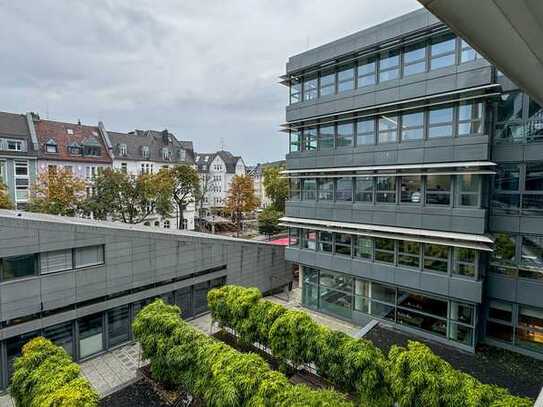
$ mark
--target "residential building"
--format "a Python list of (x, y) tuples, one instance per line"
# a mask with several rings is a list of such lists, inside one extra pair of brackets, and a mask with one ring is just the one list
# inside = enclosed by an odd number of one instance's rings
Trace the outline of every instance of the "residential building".
[(253, 178), (255, 194), (258, 198), (260, 202), (260, 207), (261, 209), (265, 208), (270, 205), (271, 201), (267, 195), (263, 184), (264, 178), (264, 172), (265, 168), (277, 166), (278, 167), (285, 167), (286, 164), (284, 160), (272, 162), (264, 163), (260, 163), (253, 167), (248, 170), (247, 174)]
[[(132, 175), (139, 175), (147, 173), (157, 173), (163, 168), (170, 168), (182, 164), (194, 165), (194, 156), (193, 145), (191, 141), (180, 141), (166, 129), (162, 131), (148, 130), (137, 130), (127, 133), (109, 131), (107, 132), (111, 145), (111, 152), (113, 159), (113, 167), (117, 169)], [(158, 215), (153, 216), (144, 223), (148, 225), (167, 228), (176, 228), (178, 223), (178, 211), (177, 206), (172, 217), (164, 219)], [(195, 206), (192, 202), (183, 213), (183, 229), (194, 230)]]
[(104, 169), (112, 166), (112, 159), (109, 154), (105, 137), (105, 129), (101, 123), (97, 126), (82, 125), (81, 123), (71, 123), (48, 120), (44, 120), (34, 113), (33, 122), (38, 141), (38, 174), (45, 173), (57, 168), (68, 170), (74, 176), (85, 181), (86, 185), (86, 194), (90, 197), (94, 192), (94, 177)]
[(11, 202), (16, 205), (17, 209), (25, 209), (30, 195), (30, 188), (36, 177), (37, 165), (37, 156), (38, 144), (35, 131), (33, 127), (31, 114), (19, 114), (0, 112), (0, 182), (6, 185)]
[(421, 9), (289, 58), (283, 80), (291, 92), (284, 129), (289, 135), (286, 176), (290, 179), (290, 195), (282, 223), (290, 228), (290, 245), (286, 250), (286, 259), (299, 264), (304, 306), (361, 324), (376, 318), (402, 330), (471, 351), (482, 341), (536, 357), (543, 357), (543, 250), (543, 113), (541, 107), (428, 11)]
[(92, 220), (3, 210), (0, 214), (0, 391), (7, 388), (14, 358), (20, 355), (22, 345), (34, 336), (43, 335), (62, 347), (77, 361), (83, 360), (132, 340), (131, 323), (140, 309), (158, 297), (180, 306), (183, 318), (190, 318), (207, 311), (207, 294), (210, 289), (225, 284), (234, 284), (257, 287), (265, 292), (286, 286), (292, 277), (284, 257), (283, 248), (265, 243), (179, 230), (170, 230)]
[(203, 210), (208, 211), (212, 208), (221, 208), (225, 206), (231, 183), (233, 179), (236, 175), (246, 175), (246, 167), (243, 159), (239, 156), (235, 156), (230, 152), (222, 150), (215, 153), (196, 153), (196, 163), (201, 180), (202, 188), (206, 192), (204, 197), (203, 206)]

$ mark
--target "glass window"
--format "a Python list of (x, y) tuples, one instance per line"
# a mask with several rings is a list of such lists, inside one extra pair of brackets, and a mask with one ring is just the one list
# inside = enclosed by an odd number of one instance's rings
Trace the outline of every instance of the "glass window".
[(371, 300), (369, 307), (369, 313), (377, 318), (386, 319), (391, 321), (395, 321), (396, 308), (392, 305), (384, 304), (377, 302)]
[(355, 201), (359, 202), (363, 202), (372, 203), (373, 201), (373, 177), (355, 177)]
[[(319, 286), (315, 285), (304, 282), (302, 289), (302, 301), (305, 306), (312, 308), (318, 308), (319, 302)], [(305, 269), (304, 272), (305, 274)]]
[(44, 274), (68, 270), (73, 268), (72, 259), (72, 252), (71, 248), (66, 250), (61, 250), (43, 253), (40, 254), (40, 274)]
[(374, 242), (375, 246), (375, 261), (387, 263), (394, 264), (395, 252), (395, 241), (390, 239), (379, 238), (375, 238)]
[(402, 141), (422, 140), (424, 136), (424, 112), (415, 112), (413, 113), (402, 113), (401, 138)]
[(78, 248), (75, 249), (75, 266), (78, 268), (82, 267), (86, 267), (105, 263), (104, 262), (104, 248), (101, 244), (96, 246), (93, 246)]
[(357, 125), (356, 144), (359, 145), (371, 145), (375, 144), (375, 120), (372, 118), (368, 119), (361, 119), (357, 121)]
[(543, 141), (543, 108), (537, 102), (530, 98), (528, 108), (528, 118), (527, 116), (528, 123), (524, 126), (526, 133), (526, 138), (528, 143), (539, 142)]
[(518, 345), (538, 352), (543, 352), (543, 310), (525, 306), (520, 306), (519, 309), (518, 324), (516, 333)]
[(513, 327), (506, 325), (494, 322), (495, 321), (487, 321), (486, 330), (486, 336), (496, 339), (501, 341), (512, 342), (513, 336)]
[(321, 72), (320, 77), (320, 84), (319, 91), (321, 97), (328, 95), (335, 94), (335, 71), (332, 69)]
[(337, 124), (337, 130), (336, 147), (340, 148), (341, 147), (352, 147), (354, 144), (354, 122), (347, 122), (349, 123)]
[(102, 314), (100, 313), (78, 319), (79, 331), (80, 358), (84, 358), (99, 352), (103, 350), (103, 337)]
[(385, 302), (391, 304), (396, 304), (396, 289), (394, 288), (375, 283), (371, 283), (371, 299)]
[(419, 311), (442, 318), (447, 318), (448, 305), (447, 301), (434, 298), (428, 296), (401, 290), (398, 290), (398, 306), (418, 312)]
[(351, 256), (352, 248), (351, 242), (352, 238), (349, 234), (336, 233), (335, 235), (334, 233), (335, 239), (335, 253), (341, 255)]
[(332, 178), (319, 178), (318, 181), (318, 199), (321, 200), (333, 200), (334, 198), (334, 179)]
[(477, 134), (481, 134), (483, 130), (482, 127), (483, 107), (483, 103), (478, 103), (462, 102), (458, 108), (458, 136), (464, 136)]
[(426, 43), (422, 42), (415, 44), (411, 45), (405, 48), (403, 56), (403, 75), (407, 76), (427, 71), (426, 70)]
[(475, 311), (473, 305), (465, 304), (453, 301), (450, 301), (450, 307), (449, 305), (450, 312), (449, 316), (451, 320), (456, 321), (467, 324), (472, 325), (474, 324), (474, 315)]
[(386, 115), (379, 116), (378, 123), (378, 144), (387, 143), (392, 143), (397, 142), (398, 122), (398, 117), (391, 115)]
[(380, 176), (376, 178), (376, 202), (389, 203), (396, 203), (396, 177), (392, 176)]
[[(325, 252), (332, 252), (333, 240), (333, 235), (331, 232), (319, 231), (319, 250)], [(322, 272), (321, 274), (321, 285), (322, 283)]]
[(348, 65), (339, 68), (338, 73), (338, 92), (346, 91), (354, 89), (354, 81), (355, 77), (354, 72), (354, 65)]
[(315, 127), (307, 127), (309, 128), (304, 128), (302, 134), (302, 143), (303, 149), (304, 151), (308, 151), (317, 150), (317, 128)]
[(468, 346), (473, 346), (474, 341), (473, 336), (473, 328), (462, 325), (453, 322), (449, 322), (449, 339), (453, 340), (453, 341), (461, 343)]
[(70, 356), (73, 356), (73, 324), (70, 320), (70, 322), (63, 323), (45, 328), (44, 328), (43, 332), (43, 336), (51, 341), (55, 344), (62, 347)]
[(505, 233), (499, 233), (494, 235), (495, 241), (494, 246), (494, 250), (492, 254), (492, 261), (497, 262), (501, 264), (511, 264), (515, 258), (516, 246), (516, 240), (514, 236), (509, 235)]
[(376, 59), (370, 59), (368, 60), (364, 60), (359, 62), (357, 70), (357, 85), (360, 89), (360, 87), (375, 85), (376, 83)]
[(305, 101), (310, 100), (317, 98), (318, 94), (318, 81), (317, 76), (318, 75), (314, 74), (308, 76), (304, 78), (303, 87), (303, 96)]
[(454, 273), (459, 275), (471, 277), (476, 277), (477, 261), (477, 252), (472, 249), (455, 247), (454, 250), (455, 256)]
[(537, 270), (543, 273), (543, 236), (537, 235), (523, 235), (521, 243), (521, 264), (525, 267)]
[(543, 162), (535, 162), (535, 163), (531, 162), (526, 164), (526, 172), (525, 191), (536, 191), (543, 192)]
[(29, 341), (34, 338), (40, 335), (40, 331), (33, 331), (35, 332), (26, 333), (9, 338), (5, 341), (6, 347), (6, 351), (8, 370), (8, 376), (10, 376), (13, 371), (13, 364), (16, 358), (20, 356), (22, 351), (22, 347)]
[(356, 236), (354, 243), (354, 256), (367, 259), (371, 259), (373, 251), (373, 241), (371, 238), (360, 236)]
[(319, 280), (319, 271), (315, 269), (308, 267), (304, 267), (303, 272), (303, 280), (304, 282), (308, 282), (318, 284)]
[(501, 191), (518, 191), (519, 189), (520, 170), (518, 164), (500, 164), (496, 169), (496, 173), (494, 181), (494, 189)]
[(488, 318), (490, 319), (502, 321), (512, 323), (513, 315), (513, 307), (511, 303), (502, 302), (491, 300), (488, 306)]
[(400, 202), (402, 203), (417, 204), (421, 204), (422, 200), (421, 198), (422, 196), (421, 192), (422, 190), (422, 180), (421, 176), (401, 176), (400, 179)]
[(402, 240), (398, 242), (398, 249), (399, 253), (398, 258), (398, 264), (404, 266), (416, 268), (418, 269), (420, 266), (420, 250), (421, 244), (418, 242), (406, 241)]
[(1, 280), (5, 281), (18, 278), (28, 277), (36, 275), (36, 264), (35, 255), (26, 255), (7, 257), (0, 260), (0, 268)]
[(461, 54), (460, 63), (463, 63), (476, 60), (481, 58), (480, 54), (477, 53), (465, 40), (461, 39)]
[(447, 246), (435, 244), (430, 244), (426, 243), (424, 246), (424, 269), (426, 270), (442, 272), (446, 273), (448, 270), (448, 259), (449, 249)]
[(426, 185), (426, 204), (433, 205), (450, 205), (450, 197), (451, 177), (448, 175), (428, 175)]
[(296, 152), (301, 151), (302, 144), (301, 141), (301, 135), (299, 131), (295, 130), (290, 130), (290, 144), (289, 151), (292, 152)]
[(539, 120), (543, 119), (543, 107), (536, 102), (536, 101), (531, 98), (529, 100), (528, 111), (528, 115), (527, 120)]
[(303, 200), (316, 200), (317, 196), (317, 183), (316, 179), (304, 179), (302, 183), (302, 196)]
[(352, 315), (352, 295), (342, 292), (321, 287), (320, 289), (319, 308), (321, 310), (350, 319)]
[(301, 197), (301, 179), (289, 179), (289, 199), (292, 200), (299, 200)]
[(522, 118), (523, 102), (523, 95), (520, 91), (511, 92), (502, 94), (498, 102), (497, 115), (497, 122), (506, 122), (515, 120), (519, 120)]
[(336, 190), (335, 197), (336, 201), (347, 201), (351, 202), (353, 199), (353, 178), (349, 177), (345, 177), (343, 178), (338, 178), (336, 182)]
[(382, 82), (399, 78), (399, 68), (400, 62), (399, 51), (395, 50), (392, 50), (381, 53), (379, 60), (379, 82)]
[(319, 126), (319, 150), (332, 149), (334, 148), (334, 141), (335, 125), (327, 125), (325, 126)]
[(453, 129), (452, 125), (453, 115), (453, 107), (447, 107), (445, 108), (434, 108), (429, 111), (429, 121), (428, 138), (453, 137)]
[(430, 69), (433, 70), (456, 64), (455, 62), (456, 36), (450, 34), (446, 34), (432, 39), (430, 49)]
[(457, 178), (459, 194), (458, 202), (460, 206), (475, 207), (479, 207), (480, 185), (480, 176), (475, 174), (464, 174), (462, 175), (458, 175)]
[(289, 247), (299, 247), (300, 241), (300, 229), (294, 228), (289, 228)]
[(110, 347), (118, 345), (129, 340), (130, 330), (129, 307), (128, 305), (124, 305), (110, 310), (107, 312), (108, 318), (109, 344)]

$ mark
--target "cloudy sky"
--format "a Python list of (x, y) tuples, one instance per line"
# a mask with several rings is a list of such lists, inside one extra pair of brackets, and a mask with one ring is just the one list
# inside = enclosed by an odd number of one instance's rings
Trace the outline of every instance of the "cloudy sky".
[(135, 129), (170, 129), (181, 139), (193, 140), (198, 152), (216, 151), (224, 142), (224, 148), (243, 156), (248, 164), (284, 158), (287, 146), (285, 135), (277, 131), (284, 118), (284, 108), (287, 101), (287, 89), (277, 83), (288, 57), (420, 7), (416, 0), (151, 0), (42, 0), (24, 1), (0, 0), (0, 12), (3, 18), (0, 27), (0, 84), (2, 91), (0, 110), (12, 112), (37, 111), (41, 116), (56, 120), (95, 124), (101, 119), (109, 130), (124, 131)]

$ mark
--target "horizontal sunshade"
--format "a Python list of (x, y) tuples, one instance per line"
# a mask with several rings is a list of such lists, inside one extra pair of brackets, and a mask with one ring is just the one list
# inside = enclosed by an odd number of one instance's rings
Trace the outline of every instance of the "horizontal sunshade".
[(496, 166), (496, 163), (488, 161), (474, 161), (470, 162), (460, 162), (438, 163), (405, 164), (373, 166), (347, 167), (339, 167), (315, 169), (309, 169), (287, 170), (280, 172), (283, 174), (318, 173), (327, 172), (341, 172), (364, 171), (370, 171), (407, 170), (428, 169), (451, 168), (462, 168)]
[(280, 219), (283, 226), (287, 226), (308, 229), (332, 229), (337, 232), (344, 233), (349, 233), (381, 237), (385, 237), (426, 242), (430, 241), (434, 242), (454, 246), (476, 248), (480, 250), (493, 251), (489, 245), (493, 244), (493, 240), (489, 236), (451, 232), (445, 232), (423, 229), (406, 228), (378, 225), (341, 222), (321, 220), (289, 217), (284, 217)]

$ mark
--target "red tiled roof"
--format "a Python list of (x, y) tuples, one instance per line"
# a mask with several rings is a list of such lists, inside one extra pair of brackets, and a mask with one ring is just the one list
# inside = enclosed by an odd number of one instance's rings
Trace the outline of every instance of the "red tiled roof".
[[(85, 162), (108, 163), (112, 162), (99, 130), (98, 126), (90, 126), (68, 123), (45, 120), (38, 120), (34, 122), (39, 145), (39, 151), (38, 156), (43, 159), (60, 160)], [(74, 155), (69, 153), (68, 146), (72, 144), (77, 144), (81, 146), (86, 142), (92, 145), (97, 142), (100, 146), (100, 155), (96, 156)], [(46, 144), (50, 139), (56, 141), (58, 153), (46, 153)], [(68, 134), (67, 129), (72, 129), (73, 134)]]

